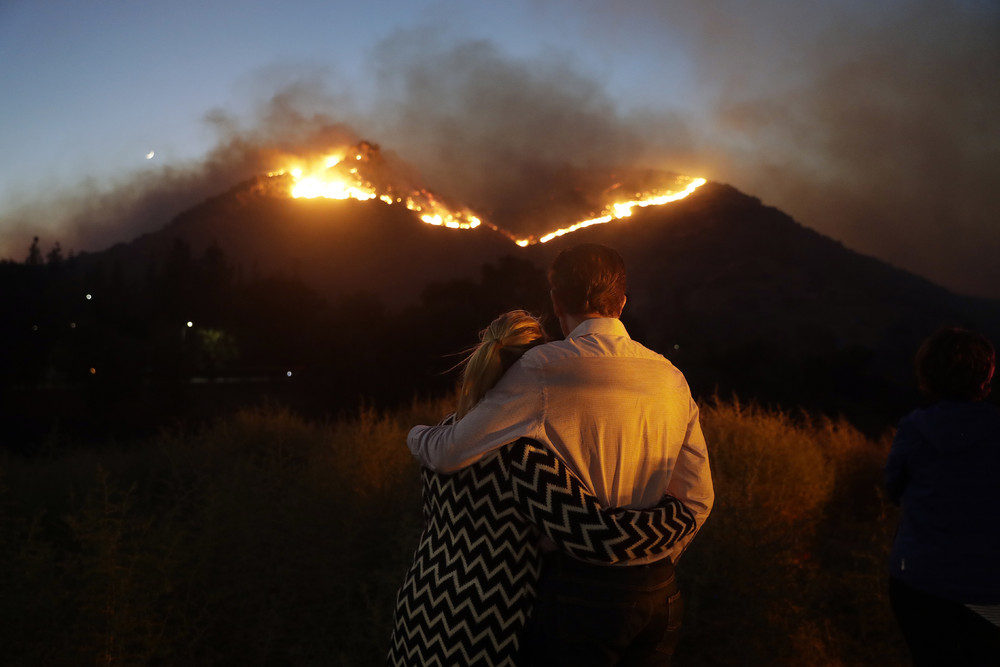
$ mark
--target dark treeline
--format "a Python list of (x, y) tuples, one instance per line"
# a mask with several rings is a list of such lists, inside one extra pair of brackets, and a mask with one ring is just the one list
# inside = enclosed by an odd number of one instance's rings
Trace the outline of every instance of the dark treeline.
[[(389, 305), (394, 295), (373, 284), (371, 292), (320, 291), (289, 269), (280, 274), (230, 260), (223, 246), (212, 243), (196, 251), (178, 236), (163, 257), (139, 271), (127, 271), (109, 254), (66, 256), (58, 244), (43, 250), (36, 239), (23, 261), (0, 262), (0, 398), (0, 443), (28, 453), (48, 444), (145, 437), (169, 425), (199, 425), (233, 410), (265, 404), (286, 407), (310, 419), (334, 418), (360, 407), (393, 408), (419, 397), (439, 396), (451, 390), (457, 376), (451, 372), (480, 329), (505, 309), (524, 308), (546, 318), (551, 334), (559, 335), (551, 314), (542, 256), (506, 257), (482, 265), (478, 276), (428, 284), (410, 306)], [(720, 281), (714, 292), (673, 261), (667, 264), (678, 273), (655, 272), (656, 259), (632, 248), (629, 261), (637, 268), (623, 319), (631, 335), (670, 358), (685, 374), (698, 401), (717, 396), (815, 415), (843, 416), (870, 435), (881, 434), (918, 403), (911, 361), (919, 341), (937, 326), (966, 320), (959, 307), (912, 308), (895, 295), (852, 310), (841, 303), (826, 320), (813, 301), (828, 302), (830, 297), (805, 298), (793, 289), (793, 281), (764, 282), (754, 299), (739, 291), (748, 280)], [(843, 323), (871, 321), (860, 338), (843, 327)], [(784, 289), (792, 305), (775, 310), (773, 303)], [(702, 294), (704, 303), (671, 295)], [(694, 247), (689, 256), (704, 256)]]
[[(0, 263), (0, 309), (2, 416), (0, 466), (0, 638), (6, 664), (377, 664), (386, 654), (396, 593), (420, 531), (419, 473), (403, 442), (410, 425), (439, 419), (449, 408), (454, 366), (479, 329), (501, 311), (519, 307), (546, 314), (549, 302), (544, 272), (530, 261), (508, 257), (483, 266), (477, 278), (428, 285), (414, 306), (393, 312), (374, 294), (325, 299), (293, 275), (266, 275), (231, 262), (217, 244), (197, 254), (179, 240), (167, 258), (132, 280), (114, 265), (32, 246), (25, 261)], [(898, 665), (903, 654), (885, 596), (885, 562), (895, 518), (878, 489), (889, 440), (866, 438), (843, 420), (802, 420), (802, 415), (707, 399), (714, 385), (746, 391), (762, 402), (776, 399), (757, 372), (711, 374), (712, 347), (697, 355), (659, 345), (691, 378), (708, 377), (697, 386), (718, 496), (713, 516), (682, 562), (686, 625), (676, 664)], [(795, 387), (797, 399), (824, 397), (830, 406), (838, 395), (825, 369), (794, 385), (811, 367), (778, 361), (790, 351), (767, 351), (771, 383)], [(640, 340), (653, 340), (660, 325), (640, 308), (637, 297), (625, 326)]]
[(447, 372), (474, 340), (470, 337), (501, 311), (519, 306), (543, 315), (548, 307), (544, 274), (529, 261), (508, 257), (483, 267), (479, 280), (462, 280), (426, 286), (418, 305), (392, 313), (377, 295), (357, 293), (330, 302), (294, 275), (260, 275), (256, 268), (232, 264), (217, 244), (196, 256), (186, 242), (177, 238), (166, 261), (149, 266), (142, 280), (125, 279), (121, 267), (83, 256), (65, 256), (57, 243), (45, 254), (36, 238), (24, 262), (0, 261), (0, 340), (6, 353), (0, 359), (5, 445), (29, 452), (47, 443), (125, 439), (146, 435), (166, 425), (200, 423), (228, 410), (260, 403), (281, 404), (313, 417), (334, 416), (363, 404), (383, 408), (409, 401), (416, 395), (437, 395), (451, 388), (455, 376)]

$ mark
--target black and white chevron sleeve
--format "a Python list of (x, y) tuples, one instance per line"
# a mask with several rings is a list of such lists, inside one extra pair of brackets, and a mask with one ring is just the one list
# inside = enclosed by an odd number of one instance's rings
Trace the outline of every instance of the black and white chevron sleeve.
[(565, 552), (582, 560), (607, 564), (663, 553), (695, 528), (695, 516), (680, 501), (666, 495), (656, 507), (642, 510), (604, 510), (598, 500), (572, 472), (549, 450), (533, 440), (522, 438), (504, 451), (510, 453), (509, 468), (514, 490), (514, 497), (522, 513)]

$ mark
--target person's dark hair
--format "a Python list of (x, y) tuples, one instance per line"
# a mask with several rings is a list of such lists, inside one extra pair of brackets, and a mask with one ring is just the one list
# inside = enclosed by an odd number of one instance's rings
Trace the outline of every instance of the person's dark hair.
[(937, 399), (966, 400), (981, 400), (989, 394), (995, 366), (995, 350), (989, 340), (981, 334), (955, 327), (947, 327), (938, 331), (923, 342), (918, 351), (915, 360), (916, 372), (920, 389), (931, 397)]
[(581, 244), (560, 252), (551, 265), (548, 276), (553, 293), (565, 310), (572, 314), (597, 313), (605, 317), (619, 317), (624, 305), (627, 282), (624, 262), (619, 253), (610, 247), (598, 244)]

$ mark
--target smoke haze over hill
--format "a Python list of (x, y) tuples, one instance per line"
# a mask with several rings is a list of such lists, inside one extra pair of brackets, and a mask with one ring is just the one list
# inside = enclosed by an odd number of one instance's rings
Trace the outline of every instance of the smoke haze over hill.
[[(562, 29), (577, 41), (573, 49), (480, 37), (448, 22), (447, 3), (433, 7), (422, 24), (393, 29), (368, 51), (354, 79), (329, 62), (263, 66), (241, 84), (243, 103), (204, 114), (216, 142), (200, 161), (153, 166), (111, 182), (90, 180), (76, 190), (58, 190), (44, 200), (13, 198), (0, 214), (0, 253), (21, 261), (33, 234), (75, 250), (95, 250), (161, 227), (180, 211), (248, 177), (275, 168), (280, 154), (317, 150), (363, 138), (378, 143), (386, 155), (419, 173), (428, 186), (478, 211), (501, 226), (516, 227), (539, 202), (549, 202), (579, 168), (613, 173), (623, 167), (650, 167), (730, 183), (826, 235), (961, 292), (1000, 297), (999, 228), (994, 221), (1000, 202), (995, 170), (1000, 149), (1000, 10), (985, 2), (838, 3), (814, 6), (727, 2), (630, 3), (625, 9), (594, 3), (536, 3), (527, 11), (553, 34)], [(647, 89), (633, 83), (645, 76)]]

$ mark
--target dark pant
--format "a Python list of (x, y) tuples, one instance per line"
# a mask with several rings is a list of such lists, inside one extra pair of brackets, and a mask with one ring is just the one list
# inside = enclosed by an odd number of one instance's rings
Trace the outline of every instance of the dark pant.
[(679, 635), (683, 607), (672, 564), (668, 559), (646, 566), (602, 566), (583, 563), (557, 553), (547, 556), (542, 571), (537, 601), (524, 635), (520, 664), (526, 666), (551, 667), (564, 664), (576, 667), (620, 665), (637, 666), (669, 666)]
[(889, 588), (890, 600), (897, 622), (910, 649), (914, 667), (1000, 667), (1000, 629), (962, 604), (925, 593), (891, 577)]

